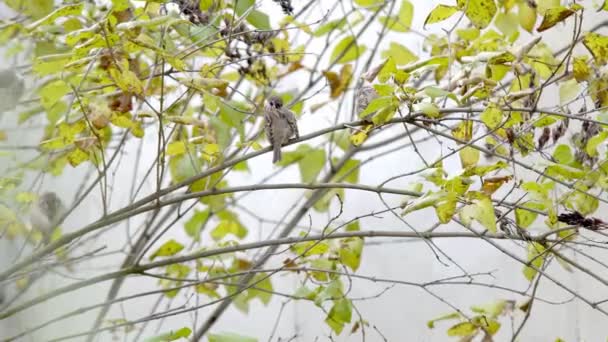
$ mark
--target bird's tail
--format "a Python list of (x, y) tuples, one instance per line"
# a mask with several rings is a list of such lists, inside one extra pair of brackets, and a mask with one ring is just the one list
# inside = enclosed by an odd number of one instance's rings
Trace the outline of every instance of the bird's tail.
[(282, 156), (281, 153), (281, 148), (280, 144), (276, 143), (273, 147), (273, 163), (277, 163), (277, 162), (281, 161)]

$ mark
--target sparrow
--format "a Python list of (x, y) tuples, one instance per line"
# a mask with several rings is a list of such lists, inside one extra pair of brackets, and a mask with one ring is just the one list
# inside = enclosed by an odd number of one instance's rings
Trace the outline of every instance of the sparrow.
[(5, 69), (0, 71), (0, 97), (2, 100), (0, 103), (0, 113), (14, 109), (17, 105), (24, 91), (24, 82), (22, 78), (12, 69)]
[(51, 234), (59, 222), (58, 222), (65, 210), (65, 206), (55, 192), (45, 192), (38, 198), (32, 207), (30, 213), (30, 221), (33, 228), (41, 232), (43, 237), (43, 243), (47, 243), (50, 239)]
[(273, 163), (278, 163), (281, 159), (281, 146), (288, 142), (291, 137), (299, 138), (299, 134), (295, 114), (288, 109), (283, 107), (282, 99), (276, 96), (271, 96), (267, 101), (265, 106), (264, 117), (266, 122), (265, 129), (266, 136), (273, 148)]
[[(368, 71), (361, 76), (361, 83), (359, 87), (356, 91), (355, 108), (355, 112), (359, 118), (360, 113), (364, 111), (371, 102), (375, 99), (379, 97), (379, 95), (375, 88), (373, 87), (372, 83), (387, 61), (385, 61), (373, 68)], [(373, 117), (376, 112), (368, 114), (361, 119), (368, 121)]]
[[(370, 82), (364, 77), (362, 77), (363, 81), (362, 85), (358, 88), (356, 93), (355, 112), (359, 118), (360, 113), (364, 111), (371, 102), (379, 96), (377, 92)], [(366, 115), (362, 119), (368, 121), (374, 116), (375, 112)]]

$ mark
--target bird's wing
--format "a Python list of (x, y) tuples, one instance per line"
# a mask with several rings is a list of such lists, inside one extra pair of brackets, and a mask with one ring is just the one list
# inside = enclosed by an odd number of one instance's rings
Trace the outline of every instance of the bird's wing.
[(283, 116), (287, 121), (292, 132), (292, 135), (295, 135), (296, 138), (299, 138), (299, 133), (297, 125), (297, 121), (294, 113), (291, 111), (285, 108), (283, 108), (281, 112)]

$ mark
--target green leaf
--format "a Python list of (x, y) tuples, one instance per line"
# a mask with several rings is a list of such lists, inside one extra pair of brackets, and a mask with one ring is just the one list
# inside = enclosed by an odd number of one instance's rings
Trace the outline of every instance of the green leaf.
[(268, 305), (272, 299), (273, 289), (270, 276), (265, 273), (259, 273), (252, 280), (251, 284), (255, 284), (255, 288), (249, 289), (247, 295), (248, 299), (259, 298), (264, 305)]
[(441, 117), (441, 114), (438, 107), (433, 103), (423, 102), (415, 105), (414, 107), (416, 111), (420, 111), (430, 118), (437, 118)]
[(359, 117), (362, 118), (368, 116), (368, 115), (390, 106), (393, 106), (396, 100), (394, 96), (390, 95), (391, 96), (383, 96), (373, 99), (363, 111), (359, 113)]
[(344, 38), (337, 44), (332, 52), (330, 59), (332, 62), (341, 63), (347, 63), (355, 60), (362, 54), (367, 50), (366, 46), (362, 44), (357, 44), (356, 40), (354, 36), (349, 36)]
[[(253, 9), (248, 12), (247, 21), (258, 29), (267, 30), (271, 29), (268, 15), (258, 10)], [(235, 12), (240, 16), (244, 15), (251, 7), (255, 5), (255, 0), (239, 0), (234, 2), (236, 3)]]
[(333, 178), (338, 182), (346, 182), (356, 184), (359, 182), (359, 168), (361, 161), (354, 159), (349, 159), (344, 165), (336, 174)]
[(581, 88), (580, 84), (575, 79), (571, 79), (561, 83), (559, 89), (559, 94), (560, 104), (563, 105), (570, 101), (575, 99), (579, 95)]
[(462, 322), (450, 327), (447, 331), (447, 335), (450, 336), (457, 336), (464, 337), (469, 336), (473, 334), (477, 331), (478, 327), (472, 323), (468, 322)]
[(495, 25), (506, 37), (510, 37), (518, 32), (519, 28), (518, 21), (518, 14), (511, 12), (508, 13), (500, 12), (496, 16)]
[(229, 234), (233, 235), (240, 239), (245, 238), (248, 232), (245, 226), (243, 226), (239, 220), (237, 215), (227, 210), (223, 210), (217, 214), (220, 219), (220, 221), (216, 227), (211, 231), (210, 235), (215, 241), (219, 241)]
[(348, 22), (346, 18), (341, 18), (343, 19), (337, 19), (329, 21), (322, 25), (313, 32), (313, 36), (318, 37), (326, 35), (326, 34), (335, 30), (341, 30)]
[[(516, 208), (515, 211), (516, 224), (522, 228), (526, 228), (530, 226), (536, 219), (539, 214), (523, 209)], [(536, 209), (535, 207), (542, 206), (544, 210), (544, 206), (537, 203), (530, 202), (521, 206), (528, 207)]]
[(396, 65), (405, 65), (417, 61), (419, 58), (412, 52), (406, 47), (396, 42), (390, 42), (389, 49), (382, 52), (382, 58), (392, 58)]
[(130, 7), (130, 3), (129, 0), (112, 0), (112, 10), (118, 12), (126, 10)]
[(429, 191), (422, 196), (410, 202), (405, 206), (404, 210), (401, 214), (402, 216), (414, 211), (420, 210), (434, 205), (446, 196), (446, 192), (443, 191), (439, 192), (435, 192)]
[(191, 237), (198, 241), (200, 237), (200, 231), (203, 226), (207, 221), (210, 214), (209, 210), (202, 211), (196, 210), (194, 214), (184, 225), (184, 229), (187, 234)]
[(32, 17), (33, 19), (37, 19), (46, 15), (53, 10), (54, 2), (53, 0), (31, 0), (27, 1), (21, 0), (5, 0), (4, 3), (9, 7), (16, 11), (21, 11), (25, 14)]
[(481, 113), (480, 118), (485, 125), (489, 128), (492, 129), (496, 128), (501, 123), (503, 115), (502, 111), (494, 104), (491, 104)]
[(166, 256), (171, 256), (176, 254), (180, 252), (184, 247), (181, 243), (178, 242), (173, 239), (171, 239), (158, 248), (150, 257), (151, 258), (148, 259), (153, 260), (157, 257), (161, 256), (165, 257)]
[(351, 238), (347, 238), (340, 241), (339, 258), (341, 263), (345, 265), (355, 271), (359, 268), (361, 260), (361, 256), (364, 243), (363, 239), (359, 237), (353, 237)]
[(539, 255), (543, 254), (545, 250), (544, 246), (536, 242), (532, 242), (528, 244), (528, 262), (532, 261), (531, 265), (535, 268), (528, 266), (524, 266), (523, 273), (527, 280), (532, 282), (537, 273), (537, 269), (541, 269), (543, 265), (544, 261), (544, 257), (539, 257)]
[(352, 318), (352, 304), (350, 300), (346, 298), (340, 298), (342, 299), (336, 300), (329, 313), (325, 321), (332, 329), (338, 336), (341, 333), (345, 324), (350, 322)]
[(456, 211), (456, 206), (458, 201), (458, 197), (456, 193), (452, 192), (448, 192), (446, 195), (434, 204), (437, 216), (439, 220), (442, 224), (446, 224), (450, 222), (452, 218)]
[(43, 86), (38, 92), (42, 105), (45, 109), (49, 110), (61, 99), (72, 90), (67, 83), (62, 80), (55, 80)]
[(570, 146), (563, 144), (561, 144), (557, 146), (553, 152), (553, 157), (557, 163), (562, 164), (570, 164), (574, 159)]
[(296, 254), (305, 257), (315, 255), (323, 255), (329, 251), (329, 245), (325, 242), (311, 241), (303, 242), (292, 245), (290, 249)]
[(268, 15), (260, 11), (256, 10), (252, 10), (250, 14), (248, 15), (247, 20), (248, 22), (258, 29), (263, 30), (268, 30), (272, 29), (269, 19)]
[(407, 32), (410, 30), (414, 12), (414, 8), (412, 4), (409, 0), (403, 0), (399, 11), (397, 15), (393, 15), (388, 17), (384, 16), (379, 17), (379, 21), (389, 29), (398, 32)]
[[(472, 306), (471, 309), (474, 312), (484, 314), (489, 316), (495, 318), (502, 314), (505, 310), (507, 304), (507, 300), (499, 300), (494, 302), (487, 304), (479, 306)], [(483, 323), (484, 327), (487, 324)]]
[(472, 146), (467, 146), (462, 149), (459, 152), (462, 167), (467, 168), (475, 166), (478, 162), (480, 158), (480, 151), (471, 147)]
[(493, 205), (491, 201), (488, 197), (484, 195), (480, 195), (478, 199), (474, 199), (472, 204), (467, 205), (463, 207), (460, 211), (459, 215), (461, 220), (465, 225), (470, 226), (473, 219), (480, 223), (484, 227), (490, 232), (495, 233), (496, 231), (496, 218)]
[(424, 25), (436, 23), (447, 19), (451, 16), (458, 11), (458, 7), (439, 4), (430, 12), (425, 20)]
[(57, 9), (46, 16), (27, 26), (25, 30), (31, 31), (37, 28), (42, 25), (46, 25), (54, 23), (56, 19), (64, 17), (71, 15), (79, 15), (82, 11), (84, 4), (82, 3), (72, 5), (68, 5)]
[(384, 3), (384, 0), (354, 0), (353, 2), (357, 5), (363, 7), (369, 7), (378, 6)]
[(434, 319), (427, 322), (427, 327), (431, 329), (432, 329), (435, 327), (435, 323), (439, 321), (447, 320), (458, 319), (460, 318), (460, 314), (456, 312), (452, 313), (446, 314)]
[(248, 337), (236, 334), (237, 333), (222, 333), (218, 334), (208, 334), (209, 342), (256, 342), (259, 341), (255, 338)]
[(494, 0), (457, 0), (458, 8), (465, 11), (465, 14), (472, 24), (481, 29), (486, 28), (492, 21), (497, 11), (497, 7)]
[(554, 176), (558, 175), (570, 180), (575, 179), (582, 179), (585, 175), (585, 171), (572, 167), (566, 165), (556, 164), (551, 164), (547, 169), (547, 175)]
[(321, 149), (315, 149), (306, 154), (298, 163), (299, 168), (302, 180), (302, 182), (307, 183), (314, 182), (325, 164), (326, 159), (326, 155), (325, 150)]
[(590, 156), (593, 157), (598, 156), (597, 147), (599, 145), (605, 141), (608, 136), (608, 131), (603, 131), (599, 134), (594, 136), (590, 139), (589, 139), (585, 148), (586, 153)]
[(519, 23), (523, 29), (530, 33), (531, 33), (536, 23), (537, 17), (536, 9), (530, 6), (528, 2), (524, 1), (519, 3), (518, 9), (518, 13)]

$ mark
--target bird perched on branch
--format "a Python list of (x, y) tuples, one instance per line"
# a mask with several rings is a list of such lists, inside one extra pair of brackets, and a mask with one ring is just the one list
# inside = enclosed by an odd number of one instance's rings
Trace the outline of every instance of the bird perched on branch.
[[(367, 107), (371, 102), (379, 96), (377, 92), (368, 79), (369, 75), (365, 74), (361, 77), (363, 82), (357, 90), (356, 94), (355, 111), (358, 117)], [(369, 120), (376, 113), (374, 112), (366, 115), (360, 119)]]
[(43, 243), (48, 243), (53, 229), (57, 226), (62, 215), (65, 211), (65, 208), (61, 200), (55, 192), (44, 192), (37, 200), (31, 209), (30, 216), (30, 221), (33, 228), (41, 232), (43, 237)]
[[(374, 99), (378, 98), (379, 95), (376, 90), (373, 86), (372, 83), (378, 74), (387, 62), (385, 61), (365, 73), (361, 77), (362, 82), (356, 92), (355, 107), (355, 111), (358, 117), (367, 107)], [(366, 115), (360, 119), (371, 121), (370, 118), (374, 116), (375, 112)]]
[(288, 109), (284, 107), (282, 99), (276, 96), (271, 96), (267, 101), (265, 108), (264, 117), (266, 121), (265, 132), (268, 140), (273, 147), (273, 164), (281, 160), (281, 146), (288, 142), (291, 137), (299, 138), (299, 134), (295, 114)]
[(5, 69), (0, 71), (0, 99), (3, 101), (0, 101), (0, 113), (14, 109), (17, 105), (24, 91), (24, 82), (22, 78), (12, 69)]

